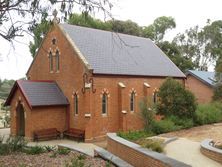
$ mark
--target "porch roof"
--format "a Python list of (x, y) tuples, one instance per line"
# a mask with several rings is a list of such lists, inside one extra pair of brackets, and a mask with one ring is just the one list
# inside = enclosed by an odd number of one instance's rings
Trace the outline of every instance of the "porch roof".
[(67, 99), (59, 87), (56, 82), (52, 81), (41, 81), (23, 80), (19, 80), (15, 82), (15, 83), (5, 103), (5, 107), (6, 106), (10, 105), (12, 99), (17, 89), (19, 89), (26, 100), (28, 104), (32, 109), (32, 107), (43, 106), (64, 106), (69, 105), (69, 103)]

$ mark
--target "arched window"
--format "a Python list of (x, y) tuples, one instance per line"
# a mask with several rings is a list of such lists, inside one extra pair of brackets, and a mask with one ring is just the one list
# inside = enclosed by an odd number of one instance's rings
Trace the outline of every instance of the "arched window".
[(53, 56), (51, 50), (49, 53), (49, 65), (50, 71), (53, 71)]
[(135, 91), (131, 92), (130, 99), (130, 111), (135, 111), (135, 92), (133, 92)]
[(78, 115), (78, 95), (76, 94), (74, 94), (74, 111), (75, 115)]
[(59, 71), (59, 55), (60, 57), (59, 53), (60, 54), (58, 50), (56, 50), (56, 56), (55, 54), (56, 60), (56, 71)]
[(107, 93), (103, 93), (102, 98), (102, 114), (107, 114), (107, 112), (108, 106), (107, 108), (108, 104), (108, 97)]
[(153, 102), (154, 104), (157, 103), (158, 97), (157, 98), (158, 94), (158, 91), (156, 89), (153, 93)]

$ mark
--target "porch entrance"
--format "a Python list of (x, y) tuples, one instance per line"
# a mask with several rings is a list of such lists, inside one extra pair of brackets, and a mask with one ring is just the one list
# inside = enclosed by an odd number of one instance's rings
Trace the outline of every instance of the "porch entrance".
[(25, 115), (23, 106), (19, 103), (19, 105), (18, 105), (16, 110), (17, 114), (16, 112), (17, 116), (17, 135), (20, 136), (25, 136)]

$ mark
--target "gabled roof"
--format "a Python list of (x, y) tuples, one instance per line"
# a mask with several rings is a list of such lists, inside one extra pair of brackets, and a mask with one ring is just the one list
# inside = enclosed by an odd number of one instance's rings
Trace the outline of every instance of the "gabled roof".
[(78, 48), (82, 56), (84, 56), (86, 64), (86, 66), (88, 62), (91, 69), (92, 68), (94, 74), (101, 74), (124, 75), (151, 76), (158, 76), (163, 77), (167, 76), (176, 77), (186, 77), (173, 62), (153, 43), (150, 39), (129, 35), (117, 33), (95, 29), (89, 28), (66, 24), (59, 24), (60, 27), (67, 36), (71, 39), (73, 44)]
[(67, 99), (61, 90), (56, 83), (57, 82), (51, 81), (40, 81), (22, 80), (18, 80), (20, 81), (16, 81), (5, 103), (6, 107), (8, 105), (10, 105), (12, 99), (17, 89), (19, 89), (25, 98), (30, 108), (40, 106), (52, 106), (69, 105), (69, 103)]
[(186, 72), (186, 76), (189, 75), (191, 75), (199, 80), (205, 84), (212, 87), (215, 85), (215, 72), (201, 71), (193, 70), (189, 70)]

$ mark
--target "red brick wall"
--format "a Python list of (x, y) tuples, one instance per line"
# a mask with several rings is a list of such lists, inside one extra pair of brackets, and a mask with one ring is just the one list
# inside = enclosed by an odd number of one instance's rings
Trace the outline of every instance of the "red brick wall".
[[(20, 101), (24, 109), (24, 111), (26, 116), (27, 117), (25, 118), (30, 117), (30, 109), (25, 99), (19, 90), (18, 89), (15, 93), (14, 97), (12, 98), (10, 112), (11, 119), (10, 128), (11, 134), (14, 135), (12, 136), (17, 135), (18, 126), (17, 123), (17, 119), (18, 115), (16, 111), (17, 105), (18, 107), (19, 101)], [(31, 120), (27, 119), (25, 119), (25, 125), (32, 124)], [(28, 126), (25, 126), (25, 130), (26, 134), (27, 134), (29, 130)], [(31, 137), (30, 134), (29, 136), (25, 136), (27, 137)]]
[[(144, 95), (148, 95), (150, 101), (152, 101), (153, 92), (155, 88), (159, 88), (162, 83), (164, 82), (165, 78), (143, 77), (132, 77), (110, 76), (101, 76), (95, 75), (94, 80), (96, 92), (92, 97), (92, 108), (91, 112), (92, 116), (91, 119), (93, 119), (91, 126), (93, 127), (92, 137), (95, 138), (98, 136), (104, 136), (108, 132), (116, 132), (120, 130), (125, 130), (123, 131), (132, 130), (137, 130), (143, 128), (143, 122), (140, 113), (140, 109), (139, 104), (144, 97)], [(102, 100), (101, 95), (105, 88), (109, 94), (108, 103), (108, 111), (107, 116), (102, 116)], [(130, 92), (134, 89), (136, 93), (135, 104), (135, 111), (133, 112), (130, 111)], [(119, 92), (120, 87), (118, 85), (119, 82), (122, 82), (126, 87), (122, 89), (122, 109), (128, 112), (124, 114), (120, 111), (119, 103), (120, 99)], [(151, 87), (146, 89), (147, 93), (144, 93), (144, 82), (148, 83)]]
[(168, 167), (172, 166), (185, 167), (189, 167), (189, 165), (183, 163), (175, 160), (168, 157), (163, 154), (158, 154), (160, 153), (153, 152), (147, 149), (142, 148), (138, 145), (131, 142), (127, 141), (123, 139), (117, 139), (120, 137), (116, 137), (112, 135), (108, 134), (107, 139), (107, 150), (113, 154), (119, 157), (130, 164), (136, 167)]
[(207, 103), (211, 102), (213, 94), (213, 88), (209, 86), (208, 86), (191, 75), (188, 75), (187, 78), (186, 84), (188, 89), (192, 92), (193, 92), (196, 98), (197, 98), (197, 102), (203, 104), (203, 103)]
[(31, 109), (30, 108), (27, 103), (25, 99), (21, 93), (20, 90), (17, 90), (13, 98), (11, 103), (13, 104), (11, 107), (10, 111), (11, 117), (11, 134), (16, 136), (17, 132), (18, 124), (17, 119), (16, 119), (18, 115), (16, 109), (18, 103), (19, 105), (19, 101), (20, 101), (24, 109), (25, 115), (25, 134), (26, 138), (31, 139), (33, 138), (33, 132), (36, 130), (51, 128), (56, 128), (61, 132), (63, 132), (66, 128), (66, 107), (38, 107)]
[[(63, 92), (68, 99), (70, 103), (70, 123), (71, 127), (75, 127), (77, 128), (84, 129), (88, 121), (84, 117), (85, 112), (88, 112), (86, 107), (86, 103), (88, 99), (86, 94), (82, 94), (81, 90), (83, 86), (83, 81), (82, 77), (85, 72), (88, 72), (81, 60), (77, 55), (72, 46), (60, 30), (58, 26), (53, 26), (51, 30), (47, 35), (40, 48), (38, 54), (37, 54), (33, 64), (27, 74), (28, 77), (32, 80), (52, 80), (56, 81)], [(58, 48), (60, 52), (60, 68), (59, 72), (54, 71), (50, 73), (49, 64), (48, 52), (50, 48), (55, 52), (56, 48)], [(79, 97), (79, 112), (79, 116), (74, 116), (74, 109), (73, 94), (77, 93)], [(57, 41), (54, 47), (51, 42), (54, 37)]]

